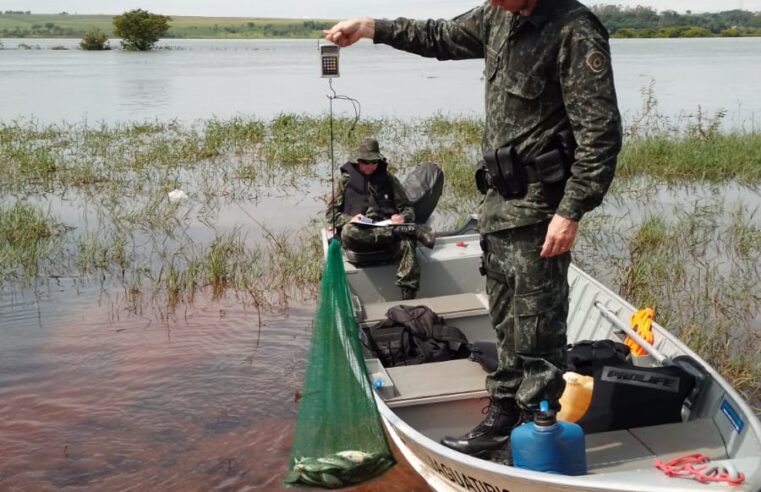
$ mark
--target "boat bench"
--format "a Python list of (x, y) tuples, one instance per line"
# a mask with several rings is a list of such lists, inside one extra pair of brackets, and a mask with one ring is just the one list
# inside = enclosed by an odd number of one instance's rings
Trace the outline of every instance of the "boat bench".
[(446, 401), (488, 397), (485, 387), (486, 373), (479, 363), (466, 359), (457, 359), (448, 361), (434, 362), (416, 365), (385, 368), (386, 372), (393, 383), (394, 387), (393, 395), (383, 399), (390, 408), (442, 402)]
[(445, 319), (453, 319), (484, 315), (488, 315), (488, 300), (485, 294), (464, 293), (426, 298), (421, 298), (405, 301), (397, 301), (373, 303), (363, 306), (360, 321), (367, 324), (375, 323), (384, 319), (387, 311), (395, 305), (404, 304), (419, 306), (420, 305), (426, 306), (434, 312)]
[[(486, 373), (479, 363), (466, 359), (453, 360), (415, 365), (385, 368), (385, 372), (393, 385), (393, 389), (389, 388), (383, 395), (386, 402), (390, 407), (407, 406), (444, 401), (486, 397), (485, 382)], [(385, 319), (387, 311), (392, 307), (400, 304), (423, 305), (444, 318), (448, 325), (459, 327), (470, 341), (484, 339), (483, 329), (491, 330), (489, 323), (473, 323), (474, 320), (488, 315), (488, 300), (485, 294), (465, 293), (402, 301), (381, 302), (362, 306), (361, 317), (362, 325), (370, 325)]]

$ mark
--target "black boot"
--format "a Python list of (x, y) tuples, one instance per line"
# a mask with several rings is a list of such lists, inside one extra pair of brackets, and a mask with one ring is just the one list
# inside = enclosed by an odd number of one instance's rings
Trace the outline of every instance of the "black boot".
[(436, 238), (434, 233), (430, 227), (419, 225), (400, 225), (394, 227), (394, 232), (399, 236), (411, 238), (419, 242), (424, 246), (430, 249), (434, 247)]
[(470, 432), (460, 437), (444, 437), (440, 443), (454, 450), (479, 458), (503, 463), (509, 463), (510, 459), (509, 437), (511, 430), (521, 422), (521, 413), (514, 400), (500, 400), (492, 399), (484, 420)]
[(435, 234), (430, 227), (426, 226), (419, 225), (416, 229), (416, 239), (427, 248), (433, 249), (435, 244), (436, 238)]

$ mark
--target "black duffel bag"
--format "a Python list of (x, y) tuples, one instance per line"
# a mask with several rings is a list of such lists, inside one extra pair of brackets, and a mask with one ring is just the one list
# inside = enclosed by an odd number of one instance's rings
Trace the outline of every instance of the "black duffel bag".
[[(567, 346), (566, 370), (585, 375), (592, 376), (595, 370), (603, 365), (623, 363), (627, 361), (630, 350), (625, 344), (607, 339), (601, 340), (584, 340)], [(470, 355), (471, 360), (478, 362), (488, 372), (494, 372), (498, 365), (498, 358), (496, 344), (490, 341), (475, 341), (469, 345)]]
[(397, 305), (388, 310), (385, 319), (373, 325), (361, 327), (360, 336), (363, 346), (386, 367), (409, 365), (467, 357), (469, 353), (467, 349), (467, 339), (459, 328), (446, 325), (443, 319), (426, 306)]

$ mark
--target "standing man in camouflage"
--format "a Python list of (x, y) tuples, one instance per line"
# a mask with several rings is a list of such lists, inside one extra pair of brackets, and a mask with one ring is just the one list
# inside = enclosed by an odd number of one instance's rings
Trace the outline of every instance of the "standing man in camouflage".
[[(419, 288), (420, 270), (416, 255), (417, 240), (430, 249), (434, 246), (435, 237), (430, 228), (414, 225), (415, 217), (414, 209), (398, 179), (387, 170), (387, 162), (381, 153), (376, 139), (367, 138), (360, 143), (354, 158), (341, 167), (341, 175), (326, 213), (327, 220), (336, 226), (342, 242), (347, 249), (359, 252), (398, 247), (398, 265), (395, 284), (400, 287), (402, 300), (414, 299)], [(393, 225), (378, 227), (360, 224), (364, 217), (373, 221), (390, 220)]]
[(481, 187), (485, 193), (479, 224), (485, 253), (484, 263), (491, 318), (498, 338), (499, 367), (485, 381), (492, 399), (485, 420), (465, 436), (443, 438), (442, 444), (471, 455), (497, 460), (507, 455), (510, 429), (535, 412), (541, 400), (548, 400), (556, 410), (563, 390), (568, 300), (567, 272), (571, 259), (570, 253), (582, 215), (600, 204), (612, 180), (621, 143), (621, 126), (614, 85), (607, 31), (593, 14), (576, 0), (491, 0), (451, 20), (418, 21), (401, 18), (392, 21), (358, 18), (340, 22), (324, 33), (327, 39), (343, 47), (363, 38), (439, 60), (485, 58), (485, 122), (483, 148), (486, 171), (481, 173)]

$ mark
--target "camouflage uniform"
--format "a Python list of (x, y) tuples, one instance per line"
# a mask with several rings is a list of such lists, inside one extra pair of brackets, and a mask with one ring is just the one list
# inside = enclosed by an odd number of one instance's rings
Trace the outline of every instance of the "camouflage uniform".
[(525, 197), (508, 201), (492, 188), (487, 192), (480, 213), (479, 228), (487, 242), (486, 266), (502, 280), (487, 279), (491, 318), (499, 337), (500, 368), (487, 378), (487, 388), (495, 399), (515, 399), (524, 412), (534, 411), (542, 398), (556, 406), (563, 389), (564, 352), (568, 303), (567, 269), (571, 260), (569, 252), (549, 259), (539, 257), (549, 221), (555, 213), (578, 222), (587, 211), (600, 204), (612, 180), (621, 143), (621, 126), (615, 93), (607, 31), (597, 18), (576, 0), (539, 0), (531, 14), (524, 17), (486, 3), (450, 20), (376, 20), (374, 42), (441, 60), (485, 58), (485, 124), (482, 149), (488, 152), (510, 143), (525, 162), (548, 150), (555, 135), (570, 128), (577, 144), (570, 178), (556, 189), (541, 183), (529, 183)]
[[(326, 219), (339, 230), (342, 242), (348, 249), (359, 252), (374, 251), (386, 248), (397, 248), (398, 267), (396, 274), (396, 285), (415, 291), (419, 290), (420, 270), (416, 255), (416, 247), (417, 241), (413, 238), (398, 235), (394, 233), (394, 227), (377, 227), (357, 225), (350, 223), (352, 216), (343, 212), (344, 206), (345, 192), (350, 179), (348, 174), (342, 173), (335, 190), (335, 194), (326, 211)], [(413, 223), (415, 218), (414, 210), (399, 180), (391, 174), (387, 172), (393, 191), (394, 203), (398, 214), (403, 215), (407, 223)], [(390, 218), (371, 207), (361, 213), (374, 220), (382, 220)], [(368, 193), (372, 194), (372, 189), (368, 189)]]

